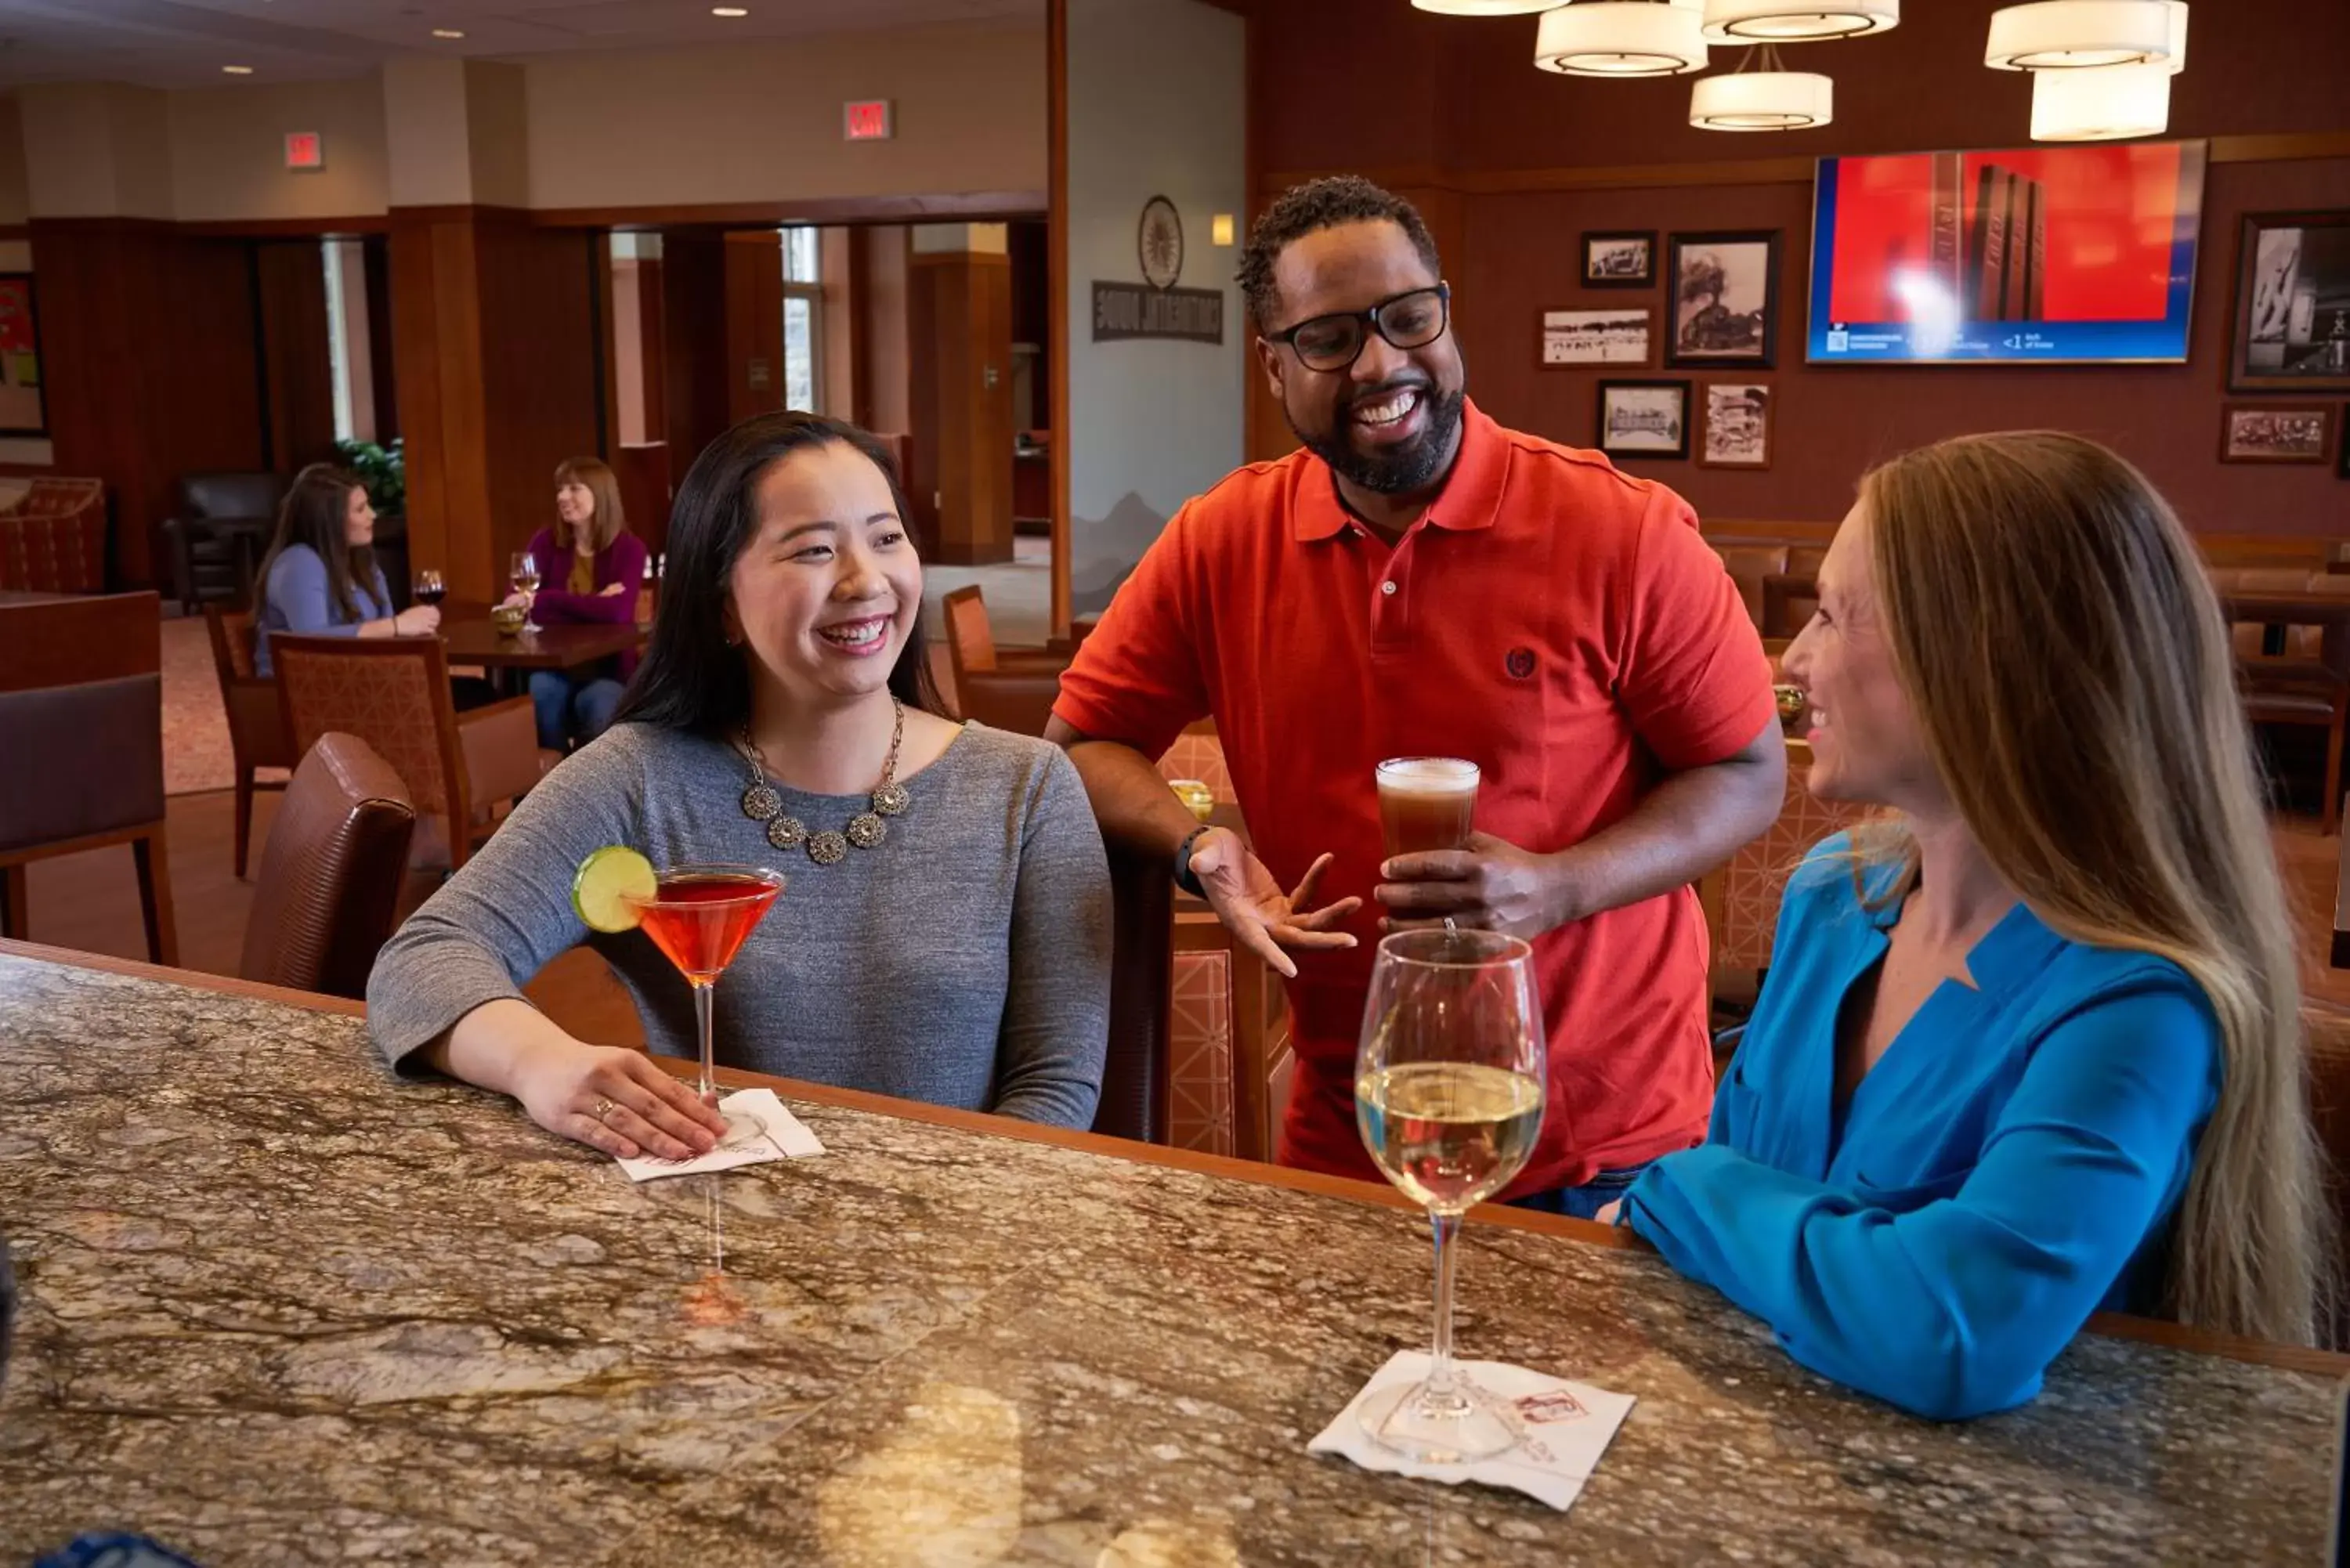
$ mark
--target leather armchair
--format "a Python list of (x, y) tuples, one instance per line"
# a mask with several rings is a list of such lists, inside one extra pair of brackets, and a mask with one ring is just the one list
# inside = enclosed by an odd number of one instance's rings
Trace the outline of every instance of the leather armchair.
[(1144, 857), (1112, 843), (1107, 847), (1113, 893), (1114, 947), (1107, 1054), (1093, 1131), (1145, 1142), (1166, 1143), (1169, 1120), (1169, 1031), (1173, 887), (1169, 864), (1157, 857)]
[(77, 597), (0, 606), (0, 757), (8, 761), (0, 770), (0, 936), (27, 938), (26, 867), (32, 861), (128, 843), (133, 850), (151, 960), (175, 966), (178, 954), (169, 885), (162, 767), (160, 600), (152, 591), (101, 597)]
[(239, 971), (248, 981), (361, 1000), (378, 951), (390, 932), (406, 871), (416, 812), (400, 778), (366, 742), (352, 735), (330, 732), (322, 735), (296, 770), (271, 831), (256, 883)]
[(193, 615), (204, 601), (218, 598), (240, 605), (252, 603), (255, 572), (274, 534), (288, 481), (273, 472), (215, 472), (186, 475), (179, 481), (177, 510), (163, 525), (175, 571), (175, 590), (185, 613)]

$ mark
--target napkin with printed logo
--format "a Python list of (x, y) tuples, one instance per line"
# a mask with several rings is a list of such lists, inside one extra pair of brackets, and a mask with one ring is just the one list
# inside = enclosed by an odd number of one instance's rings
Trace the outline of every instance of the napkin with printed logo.
[(1469, 1464), (1420, 1464), (1376, 1443), (1357, 1418), (1357, 1411), (1377, 1393), (1426, 1378), (1431, 1359), (1426, 1352), (1398, 1352), (1308, 1446), (1309, 1454), (1341, 1454), (1365, 1469), (1455, 1484), (1471, 1481), (1518, 1490), (1562, 1511), (1572, 1506), (1636, 1399), (1503, 1363), (1475, 1361), (1456, 1363), (1460, 1372), (1494, 1399), (1521, 1435), (1518, 1444), (1503, 1453)]
[(815, 1134), (795, 1116), (771, 1089), (758, 1088), (735, 1092), (720, 1099), (718, 1110), (742, 1124), (740, 1129), (710, 1151), (684, 1160), (671, 1160), (648, 1156), (617, 1160), (631, 1180), (639, 1182), (663, 1177), (716, 1171), (752, 1164), (820, 1155), (826, 1151)]

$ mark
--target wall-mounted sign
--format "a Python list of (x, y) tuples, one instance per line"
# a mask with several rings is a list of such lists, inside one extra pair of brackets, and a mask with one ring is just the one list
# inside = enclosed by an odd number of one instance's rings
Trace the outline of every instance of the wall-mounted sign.
[(844, 108), (845, 139), (851, 141), (893, 139), (894, 130), (891, 100), (848, 101)]
[(323, 139), (319, 132), (288, 132), (285, 138), (285, 167), (290, 171), (322, 171), (324, 167)]
[(1223, 295), (1222, 290), (1176, 287), (1185, 254), (1180, 217), (1169, 199), (1156, 195), (1145, 203), (1138, 227), (1136, 250), (1144, 283), (1093, 282), (1093, 341), (1141, 338), (1178, 339), (1220, 345), (1223, 340)]

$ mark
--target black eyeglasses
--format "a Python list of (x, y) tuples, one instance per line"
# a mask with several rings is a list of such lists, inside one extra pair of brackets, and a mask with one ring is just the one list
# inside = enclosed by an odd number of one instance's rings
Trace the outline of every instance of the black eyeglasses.
[(1433, 287), (1410, 291), (1382, 301), (1363, 311), (1316, 316), (1282, 331), (1264, 335), (1267, 342), (1288, 344), (1306, 369), (1327, 373), (1349, 369), (1359, 357), (1373, 329), (1392, 347), (1404, 350), (1425, 346), (1441, 336), (1449, 326), (1449, 285), (1440, 283)]

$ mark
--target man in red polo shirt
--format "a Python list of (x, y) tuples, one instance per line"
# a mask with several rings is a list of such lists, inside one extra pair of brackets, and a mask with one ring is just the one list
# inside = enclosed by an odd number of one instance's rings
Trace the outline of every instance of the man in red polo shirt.
[[(1734, 586), (1671, 490), (1617, 472), (1603, 457), (1503, 429), (1471, 405), (1433, 240), (1414, 208), (1365, 181), (1345, 177), (1290, 190), (1256, 223), (1240, 270), (1264, 373), (1305, 450), (1239, 471), (1180, 511), (1118, 593), (1064, 678), (1048, 736), (1068, 747), (1107, 835), (1167, 857), (1241, 940), (1289, 977), (1296, 1071), (1278, 1158), (1326, 1172), (1377, 1177), (1354, 1125), (1353, 1064), (1378, 934), (1446, 918), (1531, 939), (1546, 1018), (1550, 1094), (1535, 1153), (1505, 1196), (1588, 1218), (1655, 1157), (1703, 1140), (1712, 1084), (1705, 1006), (1708, 940), (1692, 882), (1771, 824), (1783, 799), (1784, 761), (1767, 661)], [(1475, 836), (1467, 850), (1384, 857), (1374, 765), (1398, 755), (1458, 756), (1481, 766)], [(1226, 829), (1201, 829), (1153, 764), (1186, 723), (1213, 715), (1254, 853)]]

